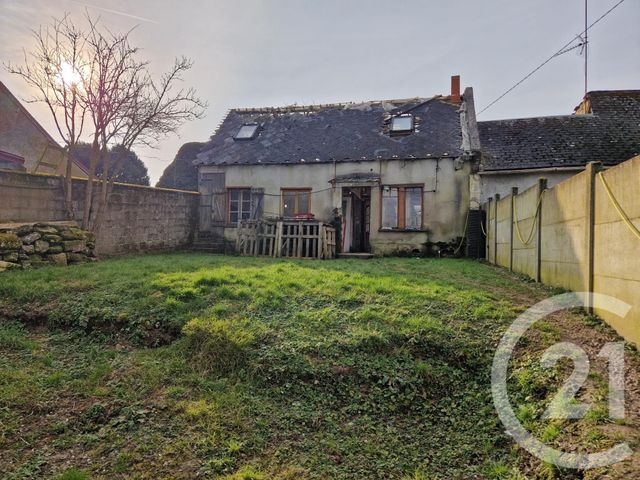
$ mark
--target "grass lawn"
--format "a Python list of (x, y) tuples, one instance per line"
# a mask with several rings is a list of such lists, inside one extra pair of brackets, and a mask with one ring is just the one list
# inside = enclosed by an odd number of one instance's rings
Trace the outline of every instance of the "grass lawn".
[[(494, 410), (490, 390), (490, 369), (495, 346), (508, 325), (526, 308), (551, 294), (550, 290), (493, 267), (467, 260), (391, 259), (320, 261), (285, 261), (182, 253), (114, 259), (80, 266), (0, 273), (0, 479), (168, 478), (279, 479), (415, 479), (487, 478), (492, 479), (559, 478), (640, 478), (638, 457), (612, 468), (575, 474), (559, 471), (519, 450), (505, 433)], [(566, 378), (566, 364), (548, 372), (538, 366), (541, 351), (562, 339), (587, 342), (595, 351), (616, 335), (598, 321), (577, 313), (564, 313), (538, 323), (519, 348), (512, 370), (512, 405), (525, 425), (553, 446), (577, 445), (594, 452), (625, 439), (637, 450), (639, 442), (638, 353), (630, 349), (625, 357), (635, 398), (628, 398), (629, 419), (613, 423), (606, 416), (606, 364), (595, 364), (581, 395), (595, 405), (583, 421), (539, 421), (549, 396)]]

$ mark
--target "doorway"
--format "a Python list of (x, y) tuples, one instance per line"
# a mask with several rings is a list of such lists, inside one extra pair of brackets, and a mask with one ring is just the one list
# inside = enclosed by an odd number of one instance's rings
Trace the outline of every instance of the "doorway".
[(351, 253), (370, 253), (370, 247), (369, 241), (370, 225), (371, 187), (343, 187), (342, 196), (343, 226), (342, 231), (343, 233), (341, 241), (342, 252)]

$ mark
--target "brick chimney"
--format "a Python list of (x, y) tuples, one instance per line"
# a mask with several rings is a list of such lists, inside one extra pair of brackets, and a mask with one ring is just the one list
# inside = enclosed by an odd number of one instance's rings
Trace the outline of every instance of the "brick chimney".
[(461, 103), (460, 84), (460, 75), (455, 75), (451, 77), (451, 91), (450, 98), (451, 102), (456, 103)]

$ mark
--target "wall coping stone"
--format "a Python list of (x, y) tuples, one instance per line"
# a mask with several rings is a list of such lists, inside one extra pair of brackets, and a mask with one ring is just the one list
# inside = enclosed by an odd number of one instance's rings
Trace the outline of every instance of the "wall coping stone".
[[(178, 193), (196, 195), (200, 195), (200, 192), (195, 191), (149, 186), (143, 185), (114, 182), (114, 186), (130, 187), (170, 193)], [(7, 173), (24, 176), (35, 176), (59, 179), (64, 179), (64, 175), (59, 175), (43, 173), (24, 172), (12, 170), (0, 169), (1, 173)], [(87, 178), (77, 177), (72, 177), (73, 181), (87, 182)], [(95, 184), (99, 184), (101, 180), (97, 179), (93, 179)]]

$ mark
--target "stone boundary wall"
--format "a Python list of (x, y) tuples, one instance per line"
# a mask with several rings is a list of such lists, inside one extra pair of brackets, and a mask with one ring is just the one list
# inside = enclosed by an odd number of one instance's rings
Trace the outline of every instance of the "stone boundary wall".
[(12, 224), (0, 224), (0, 271), (8, 269), (34, 267), (45, 265), (66, 265), (72, 263), (84, 263), (95, 259), (95, 237), (92, 233), (78, 229), (74, 221), (61, 222)]
[[(178, 249), (191, 244), (197, 227), (199, 193), (115, 183), (110, 199), (110, 204), (96, 237), (96, 253), (104, 256)], [(0, 223), (22, 223), (26, 222), (41, 223), (70, 220), (64, 207), (63, 179), (55, 176), (0, 170)], [(73, 195), (73, 205), (77, 222), (80, 218), (84, 203), (84, 190), (88, 181), (74, 178)], [(100, 188), (97, 184), (94, 188), (95, 195), (99, 194)]]
[[(544, 181), (519, 195), (516, 191), (503, 199), (497, 196), (483, 205), (487, 215), (487, 260), (492, 263), (529, 276), (537, 281), (575, 291), (591, 291), (609, 295), (627, 303), (632, 307), (623, 320), (609, 312), (595, 308), (595, 312), (611, 325), (627, 340), (640, 346), (640, 242), (640, 238), (625, 221), (615, 207), (600, 177), (601, 173), (620, 207), (636, 230), (640, 229), (640, 198), (637, 187), (637, 180), (640, 176), (640, 155), (614, 167), (602, 171), (597, 163), (589, 164), (586, 170), (548, 189), (544, 189)], [(515, 230), (517, 220), (525, 240), (532, 228), (533, 232), (531, 242), (524, 246)]]

